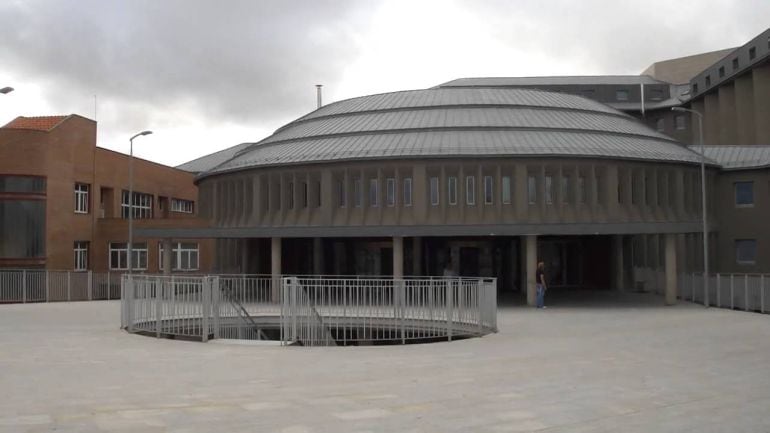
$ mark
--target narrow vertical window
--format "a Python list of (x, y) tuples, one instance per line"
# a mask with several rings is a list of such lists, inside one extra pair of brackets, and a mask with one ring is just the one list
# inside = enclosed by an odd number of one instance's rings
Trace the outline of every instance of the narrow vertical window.
[(457, 178), (452, 176), (448, 178), (448, 203), (451, 205), (457, 205)]
[(475, 205), (475, 176), (466, 176), (466, 204), (470, 206)]
[(564, 204), (568, 204), (570, 201), (570, 177), (567, 175), (563, 175), (561, 178), (561, 202)]
[(430, 177), (430, 197), (431, 205), (435, 206), (439, 205), (439, 177)]
[(501, 199), (503, 204), (511, 204), (511, 178), (508, 176), (503, 176), (501, 182), (502, 182), (501, 189), (502, 194)]
[(545, 203), (548, 204), (552, 204), (553, 202), (553, 193), (552, 176), (546, 174), (545, 179)]
[(487, 206), (493, 204), (493, 176), (484, 176), (484, 202)]
[(528, 194), (528, 204), (536, 204), (537, 200), (537, 184), (535, 176), (528, 176), (527, 188)]
[(403, 206), (412, 206), (412, 178), (404, 178), (403, 183)]
[(74, 241), (74, 264), (73, 271), (84, 271), (88, 269), (88, 252), (89, 242), (85, 241)]
[(587, 200), (586, 186), (585, 177), (583, 176), (578, 176), (578, 202), (581, 204), (585, 204)]
[(378, 179), (370, 179), (369, 186), (369, 203), (371, 207), (378, 207), (379, 205), (378, 199), (379, 199), (378, 183)]
[(346, 185), (344, 181), (343, 180), (339, 180), (338, 182), (337, 180), (337, 193), (338, 205), (341, 209), (346, 207), (347, 192), (346, 194)]
[(362, 181), (359, 177), (354, 180), (354, 192), (353, 190), (354, 198), (354, 207), (362, 207), (363, 198)]
[(293, 182), (289, 182), (287, 186), (288, 190), (288, 209), (294, 209), (294, 184)]
[(389, 208), (395, 206), (396, 198), (396, 183), (394, 178), (387, 178), (386, 183), (386, 203)]
[(89, 185), (81, 183), (76, 183), (74, 188), (75, 200), (75, 207), (74, 209), (75, 213), (81, 213), (85, 214), (89, 212)]
[(309, 204), (308, 195), (308, 183), (306, 182), (302, 182), (301, 185), (301, 192), (300, 190), (301, 197), (300, 195), (301, 208), (307, 208)]

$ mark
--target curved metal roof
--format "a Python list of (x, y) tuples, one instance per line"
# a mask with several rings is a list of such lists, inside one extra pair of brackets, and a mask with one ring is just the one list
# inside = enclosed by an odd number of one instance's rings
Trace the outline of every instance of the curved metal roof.
[(503, 89), (435, 88), (374, 95), (350, 99), (327, 105), (280, 128), (271, 136), (259, 142), (240, 147), (232, 157), (200, 176), (254, 167), (330, 161), (411, 157), (538, 156), (593, 157), (697, 163), (700, 156), (679, 143), (643, 125), (633, 118), (598, 102), (577, 96), (529, 89)]

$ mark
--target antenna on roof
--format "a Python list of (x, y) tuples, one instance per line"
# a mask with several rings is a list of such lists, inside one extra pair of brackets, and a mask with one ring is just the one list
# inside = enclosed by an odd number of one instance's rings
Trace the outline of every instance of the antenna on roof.
[(321, 108), (322, 106), (322, 84), (316, 84), (317, 92), (317, 108)]

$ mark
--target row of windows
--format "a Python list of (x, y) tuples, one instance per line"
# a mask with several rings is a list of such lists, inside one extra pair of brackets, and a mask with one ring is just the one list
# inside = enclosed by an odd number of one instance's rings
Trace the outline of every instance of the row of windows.
[[(153, 214), (153, 203), (154, 199), (153, 195), (139, 192), (133, 191), (133, 199), (129, 205), (129, 192), (123, 189), (121, 200), (121, 214), (123, 219), (128, 218), (129, 214), (129, 209), (133, 209), (133, 219), (145, 219), (152, 218)], [(75, 183), (74, 188), (74, 213), (87, 214), (90, 210), (90, 185), (83, 183)], [(171, 198), (170, 210), (173, 212), (186, 213), (194, 213), (194, 201), (182, 199)]]
[[(687, 128), (686, 117), (683, 115), (674, 115), (674, 126), (675, 130), (684, 130)], [(665, 118), (659, 118), (656, 122), (656, 130), (659, 132), (665, 132), (666, 128), (666, 123)]]
[[(731, 60), (732, 70), (733, 73), (740, 69), (740, 62), (737, 56)], [(756, 59), (757, 55), (757, 51), (756, 47), (750, 47), (748, 52), (749, 60), (752, 61)], [(723, 79), (726, 75), (726, 71), (725, 66), (720, 66), (717, 71), (718, 77)], [(710, 88), (712, 83), (710, 74), (705, 76), (705, 86)], [(698, 84), (694, 83), (692, 86), (692, 92), (697, 94), (698, 90)], [(768, 48), (770, 51), (770, 36), (767, 41)]]
[[(180, 242), (172, 243), (172, 269), (182, 271), (193, 271), (199, 269), (199, 247), (198, 243)], [(109, 269), (114, 270), (128, 270), (128, 244), (124, 242), (110, 242), (109, 247)], [(132, 247), (132, 261), (131, 266), (133, 270), (146, 270), (148, 259), (148, 245), (144, 243), (134, 243)], [(75, 242), (75, 270), (87, 270), (88, 242)], [(164, 271), (163, 258), (164, 250), (163, 243), (158, 244), (159, 253), (158, 258), (159, 262), (158, 269)], [(79, 269), (78, 264), (83, 264)]]

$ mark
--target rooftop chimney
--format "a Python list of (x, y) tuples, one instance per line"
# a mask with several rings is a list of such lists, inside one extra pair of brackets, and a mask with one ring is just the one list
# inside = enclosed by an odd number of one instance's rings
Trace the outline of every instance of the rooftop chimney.
[(322, 106), (322, 86), (324, 85), (318, 84), (316, 85), (317, 91), (317, 108), (321, 108)]

